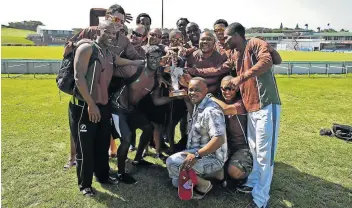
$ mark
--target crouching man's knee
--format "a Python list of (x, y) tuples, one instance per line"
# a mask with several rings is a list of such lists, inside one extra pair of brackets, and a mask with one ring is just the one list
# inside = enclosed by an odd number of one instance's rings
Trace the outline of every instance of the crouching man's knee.
[(248, 174), (246, 172), (235, 166), (230, 164), (228, 167), (228, 172), (229, 176), (233, 179), (240, 180), (240, 179), (244, 179), (246, 178)]

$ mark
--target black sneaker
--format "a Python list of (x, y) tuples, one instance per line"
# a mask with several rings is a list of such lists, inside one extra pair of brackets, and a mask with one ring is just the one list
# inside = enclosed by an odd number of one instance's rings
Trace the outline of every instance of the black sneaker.
[(254, 187), (244, 186), (239, 186), (237, 189), (237, 191), (242, 192), (240, 193), (250, 194), (252, 192), (253, 188)]
[(132, 162), (133, 165), (138, 166), (150, 166), (154, 165), (154, 164), (147, 161), (143, 159), (140, 159), (142, 160), (136, 161), (136, 160)]
[(261, 208), (259, 207), (258, 207), (256, 203), (253, 201), (252, 201), (244, 208)]
[(124, 174), (117, 174), (117, 180), (121, 181), (122, 183), (129, 184), (135, 184), (138, 182), (135, 179), (128, 174), (126, 173), (122, 173)]
[(95, 192), (92, 187), (87, 188), (83, 189), (82, 188), (81, 192), (84, 196), (91, 197), (95, 196)]
[(168, 158), (161, 153), (156, 153), (155, 157), (156, 159), (165, 160)]
[(117, 178), (109, 176), (109, 177), (107, 180), (101, 181), (98, 180), (96, 181), (102, 184), (115, 185), (119, 184), (118, 183), (118, 182)]

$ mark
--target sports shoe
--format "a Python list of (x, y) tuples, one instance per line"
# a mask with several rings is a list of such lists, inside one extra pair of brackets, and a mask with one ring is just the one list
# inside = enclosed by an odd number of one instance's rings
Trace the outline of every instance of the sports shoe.
[(155, 158), (158, 159), (162, 160), (166, 160), (167, 157), (165, 156), (161, 153), (156, 153)]
[(136, 160), (132, 162), (133, 165), (138, 166), (149, 166), (154, 165), (154, 164), (147, 161), (143, 159), (142, 159), (138, 161), (136, 161)]
[(118, 180), (114, 177), (108, 176), (110, 177), (106, 180), (102, 181), (97, 180), (97, 182), (101, 183), (101, 184), (116, 185), (118, 184)]
[(135, 184), (137, 183), (137, 179), (136, 181), (133, 177), (126, 173), (122, 173), (124, 174), (117, 174), (117, 180), (121, 181), (122, 183), (129, 184)]
[(131, 152), (136, 150), (136, 148), (134, 146), (130, 145), (129, 150), (130, 152), (131, 150)]
[(72, 167), (76, 166), (76, 161), (74, 160), (75, 161), (69, 160), (64, 166), (64, 170), (67, 170), (71, 168)]
[(253, 201), (252, 201), (244, 208), (261, 208), (259, 207), (258, 207), (256, 203)]
[(93, 197), (95, 194), (95, 192), (92, 187), (90, 187), (88, 188), (82, 189), (81, 192), (83, 195), (89, 197)]
[(237, 188), (237, 192), (238, 191), (242, 193), (248, 194), (252, 192), (253, 188), (254, 187), (244, 186), (240, 186)]

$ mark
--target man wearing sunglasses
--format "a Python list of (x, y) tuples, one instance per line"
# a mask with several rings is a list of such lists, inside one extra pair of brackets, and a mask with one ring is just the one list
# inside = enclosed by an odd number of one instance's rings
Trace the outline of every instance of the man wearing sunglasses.
[[(118, 150), (118, 173), (117, 178), (122, 182), (128, 184), (135, 184), (136, 180), (125, 172), (125, 163), (131, 141), (132, 132), (138, 128), (142, 130), (142, 134), (140, 138), (139, 146), (134, 160), (132, 165), (140, 166), (152, 164), (144, 160), (142, 156), (143, 152), (151, 138), (153, 129), (152, 125), (144, 113), (139, 110), (137, 106), (141, 99), (150, 94), (153, 102), (156, 105), (163, 105), (173, 100), (175, 98), (163, 97), (159, 97), (159, 88), (155, 87), (156, 72), (160, 66), (160, 62), (163, 52), (158, 46), (149, 46), (145, 48), (147, 62), (145, 66), (136, 67), (130, 66), (128, 73), (131, 71), (135, 72), (139, 71), (137, 78), (129, 84), (121, 88), (117, 91), (113, 93), (112, 100), (112, 105), (113, 113), (119, 117), (113, 116), (115, 124), (119, 123), (119, 128), (121, 135), (121, 143)], [(115, 74), (116, 76), (125, 77), (124, 71), (119, 71), (119, 75)]]
[(142, 46), (146, 44), (148, 31), (144, 25), (139, 24), (136, 29), (133, 30), (131, 35), (130, 38), (132, 44), (135, 48), (138, 53), (143, 57), (145, 57), (145, 52)]
[(229, 156), (228, 160), (225, 166), (225, 170), (232, 180), (226, 180), (231, 183), (232, 187), (243, 185), (243, 184), (250, 173), (251, 173), (253, 165), (253, 160), (252, 155), (249, 148), (247, 138), (247, 113), (244, 107), (241, 96), (239, 92), (239, 87), (229, 84), (233, 76), (227, 76), (222, 79), (221, 84), (221, 94), (219, 99), (212, 97), (210, 98), (222, 107), (225, 117), (226, 127)]
[[(98, 28), (99, 21), (99, 17), (105, 16), (105, 20), (108, 20), (115, 23), (115, 25), (119, 30), (123, 29), (126, 17), (126, 22), (129, 23), (132, 19), (131, 15), (125, 12), (123, 8), (119, 4), (114, 4), (107, 9), (93, 8), (90, 12), (90, 24), (91, 26), (83, 30), (72, 37), (70, 39), (66, 45), (64, 50), (72, 44), (69, 43), (75, 43), (82, 39), (88, 39), (95, 40), (99, 36), (100, 32)], [(111, 50), (122, 57), (132, 60), (144, 59), (134, 48), (126, 36), (120, 30), (116, 34), (116, 38), (112, 46), (110, 46)], [(70, 160), (65, 166), (65, 168), (73, 166), (75, 163)], [(71, 155), (74, 155), (74, 152), (72, 152), (75, 148), (71, 147), (71, 151)], [(71, 135), (71, 145), (74, 144), (73, 140)], [(115, 83), (115, 77), (110, 83)]]
[[(116, 36), (116, 39), (111, 50), (115, 53), (119, 55), (124, 58), (127, 58), (132, 60), (143, 59), (139, 54), (134, 48), (127, 37), (119, 31)], [(107, 9), (105, 15), (105, 19), (114, 22), (116, 26), (121, 30), (125, 21), (126, 14), (124, 10), (120, 5), (114, 4)], [(85, 38), (94, 40), (98, 36), (99, 32), (96, 26), (100, 20), (93, 19), (95, 21), (91, 21), (91, 26), (85, 29), (71, 38), (70, 41), (72, 42), (76, 42), (81, 39)], [(98, 10), (103, 11), (103, 9)], [(101, 12), (99, 13), (101, 16)]]

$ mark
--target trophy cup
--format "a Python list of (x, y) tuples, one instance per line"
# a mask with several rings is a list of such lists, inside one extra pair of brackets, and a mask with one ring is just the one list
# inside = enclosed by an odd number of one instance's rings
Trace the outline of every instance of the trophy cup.
[(186, 90), (182, 89), (180, 89), (179, 78), (184, 74), (183, 69), (184, 68), (177, 67), (173, 65), (170, 68), (171, 85), (173, 89), (169, 92), (169, 97), (174, 97), (183, 96), (187, 95), (187, 94)]

